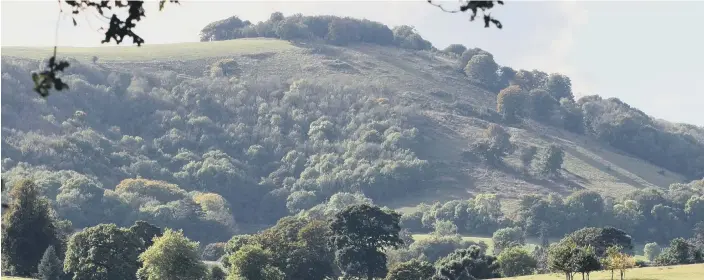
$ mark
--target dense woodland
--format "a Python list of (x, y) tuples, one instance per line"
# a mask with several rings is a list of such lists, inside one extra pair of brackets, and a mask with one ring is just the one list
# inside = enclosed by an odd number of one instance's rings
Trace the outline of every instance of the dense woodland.
[[(652, 255), (650, 265), (703, 262), (704, 228), (704, 128), (658, 120), (616, 99), (590, 96), (574, 99), (569, 77), (532, 70), (517, 70), (496, 64), (490, 52), (455, 44), (439, 51), (409, 26), (391, 27), (376, 22), (330, 16), (288, 16), (275, 12), (267, 21), (254, 24), (234, 17), (207, 25), (201, 32), (201, 41), (264, 37), (338, 45), (371, 44), (431, 53), (455, 60), (454, 70), (466, 74), (466, 81), (496, 94), (496, 108), (469, 108), (490, 123), (482, 136), (467, 140), (469, 149), (460, 152), (479, 165), (502, 168), (507, 154), (519, 153), (523, 172), (537, 178), (559, 178), (564, 153), (558, 145), (542, 149), (514, 144), (506, 126), (521, 126), (526, 119), (592, 138), (664, 169), (687, 176), (691, 182), (638, 190), (618, 199), (583, 190), (567, 196), (522, 196), (516, 213), (502, 213), (501, 199), (487, 192), (468, 199), (425, 204), (403, 215), (379, 206), (410, 193), (435, 188), (440, 166), (420, 156), (429, 143), (422, 141), (418, 104), (409, 104), (392, 84), (376, 83), (361, 85), (312, 77), (291, 81), (272, 76), (240, 77), (244, 66), (227, 57), (210, 62), (198, 77), (186, 77), (172, 70), (150, 71), (73, 60), (63, 79), (72, 91), (46, 100), (33, 95), (29, 74), (41, 62), (16, 58), (2, 57), (2, 177), (9, 191), (11, 208), (3, 218), (3, 273), (26, 276), (51, 268), (58, 260), (64, 266), (54, 273), (77, 279), (162, 279), (176, 275), (181, 279), (224, 279), (226, 273), (233, 279), (321, 279), (341, 275), (393, 279), (466, 279), (466, 273), (478, 279), (553, 271), (565, 272), (566, 277), (609, 267), (631, 268), (633, 244), (650, 244)], [(105, 260), (95, 260), (90, 246), (99, 248), (103, 237), (122, 248)], [(487, 252), (487, 244), (464, 241), (456, 234), (494, 236), (496, 252)], [(181, 254), (188, 271), (161, 267), (162, 259)], [(528, 237), (541, 239), (542, 246), (530, 253), (520, 248)], [(26, 234), (45, 240), (33, 246), (11, 239)], [(222, 262), (225, 272), (202, 265), (201, 259)], [(33, 248), (25, 255), (8, 255), (5, 248)], [(409, 233), (433, 233), (433, 238), (413, 241)], [(26, 222), (20, 218), (29, 215), (36, 218)], [(375, 241), (362, 243), (360, 235)], [(667, 247), (661, 254), (654, 246)], [(547, 239), (561, 240), (551, 246)]]

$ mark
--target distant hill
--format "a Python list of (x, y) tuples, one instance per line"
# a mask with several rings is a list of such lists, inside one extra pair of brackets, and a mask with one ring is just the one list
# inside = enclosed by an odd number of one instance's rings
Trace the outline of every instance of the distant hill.
[[(463, 56), (444, 51), (411, 49), (363, 42), (337, 46), (316, 40), (243, 39), (136, 47), (60, 48), (60, 54), (74, 58), (66, 76), (71, 91), (55, 93), (45, 101), (32, 92), (29, 74), (50, 51), (42, 48), (2, 48), (2, 176), (12, 181), (21, 177), (34, 177), (55, 202), (61, 215), (71, 218), (75, 226), (89, 226), (97, 220), (125, 224), (139, 218), (174, 227), (190, 228), (215, 227), (235, 228), (272, 223), (283, 215), (312, 207), (338, 192), (362, 192), (378, 203), (401, 209), (423, 203), (470, 197), (478, 193), (494, 193), (509, 203), (524, 194), (566, 194), (585, 189), (618, 198), (635, 189), (663, 188), (701, 176), (704, 164), (704, 128), (655, 120), (617, 100), (591, 97), (573, 102), (584, 117), (585, 133), (571, 132), (551, 122), (524, 117), (509, 123), (496, 110), (497, 90), (468, 77), (458, 66)], [(518, 152), (509, 155), (500, 168), (466, 156), (491, 122), (503, 125), (515, 147), (537, 146), (540, 154), (551, 143), (565, 150), (563, 169), (557, 179), (541, 178), (522, 171)], [(203, 223), (185, 225), (192, 216)], [(652, 138), (639, 138), (646, 131)], [(92, 214), (87, 208), (103, 209)], [(137, 181), (123, 181), (129, 178), (143, 178)], [(234, 222), (226, 217), (233, 212)]]

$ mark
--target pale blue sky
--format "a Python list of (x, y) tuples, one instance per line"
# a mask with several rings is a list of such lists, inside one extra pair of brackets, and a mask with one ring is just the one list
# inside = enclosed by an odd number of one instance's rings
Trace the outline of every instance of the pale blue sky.
[[(704, 2), (645, 1), (510, 1), (493, 13), (504, 22), (505, 29), (483, 29), (480, 22), (469, 23), (467, 15), (443, 13), (422, 0), (368, 1), (211, 1), (183, 0), (181, 5), (167, 5), (166, 10), (158, 14), (156, 0), (146, 4), (148, 18), (143, 21), (138, 33), (146, 39), (147, 44), (198, 41), (198, 31), (209, 22), (235, 15), (254, 22), (267, 19), (271, 12), (280, 11), (287, 15), (295, 13), (311, 14), (330, 14), (366, 18), (393, 26), (403, 24), (415, 26), (420, 33), (437, 47), (442, 48), (451, 43), (461, 43), (471, 47), (480, 47), (493, 53), (498, 63), (514, 67), (564, 73), (572, 78), (577, 95), (598, 94), (607, 97), (617, 97), (651, 115), (672, 121), (704, 125), (704, 33)], [(48, 46), (54, 44), (54, 34), (58, 11), (57, 1), (13, 1), (1, 0), (1, 46)], [(89, 46), (100, 45), (101, 34), (95, 30), (106, 24), (96, 16), (79, 16), (79, 27), (73, 27), (69, 17), (62, 18), (59, 33), (59, 45)], [(446, 5), (456, 5), (454, 0)]]

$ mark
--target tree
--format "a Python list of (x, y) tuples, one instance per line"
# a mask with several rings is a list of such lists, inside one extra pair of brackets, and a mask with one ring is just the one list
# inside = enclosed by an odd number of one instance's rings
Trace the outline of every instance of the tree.
[(512, 85), (501, 90), (497, 96), (497, 111), (502, 115), (504, 119), (511, 122), (516, 121), (520, 117), (523, 110), (524, 99), (526, 95), (524, 91), (520, 87), (516, 85)]
[(559, 147), (555, 145), (550, 145), (546, 150), (544, 154), (539, 163), (539, 169), (543, 175), (549, 175), (553, 175), (551, 176), (557, 175), (562, 166), (564, 159), (564, 154), (563, 150)]
[[(277, 268), (273, 266), (272, 257), (272, 253), (256, 245), (245, 245), (236, 252), (228, 257), (231, 268), (228, 279), (260, 280), (281, 280), (283, 273)], [(236, 278), (238, 276), (241, 278)]]
[(554, 109), (559, 106), (559, 102), (555, 99), (545, 90), (541, 88), (530, 90), (527, 96), (526, 101), (525, 109), (532, 118), (539, 121), (548, 121), (553, 114)]
[(500, 267), (502, 276), (505, 277), (512, 277), (532, 274), (537, 267), (537, 261), (525, 249), (518, 247), (511, 247), (504, 250), (498, 255), (497, 260)]
[(529, 169), (537, 153), (537, 147), (533, 146), (528, 146), (530, 147), (525, 147), (521, 149), (520, 153), (520, 157), (521, 163), (522, 163), (524, 168)]
[(56, 253), (54, 246), (49, 246), (44, 253), (42, 258), (38, 266), (38, 276), (40, 280), (60, 280), (63, 275), (63, 265)]
[(217, 265), (214, 265), (210, 267), (210, 271), (208, 272), (209, 280), (225, 280), (227, 276), (226, 274), (221, 267)]
[(7, 211), (3, 213), (2, 234), (1, 240), (3, 273), (20, 276), (28, 277), (37, 272), (37, 266), (48, 247), (62, 248), (55, 222), (51, 214), (48, 201), (39, 195), (39, 191), (35, 183), (29, 180), (22, 180), (15, 183), (9, 194), (12, 200)]
[(547, 91), (554, 99), (559, 101), (563, 98), (566, 98), (570, 100), (574, 100), (574, 95), (573, 97), (571, 82), (570, 78), (564, 75), (553, 73), (548, 76), (546, 83), (546, 87)]
[(468, 49), (463, 45), (461, 44), (451, 44), (444, 49), (443, 52), (448, 53), (454, 54), (460, 56)]
[(669, 247), (663, 250), (661, 254), (656, 258), (655, 262), (661, 265), (666, 265), (689, 264), (698, 263), (704, 261), (704, 253), (700, 250), (687, 242), (684, 238), (676, 238), (671, 241)]
[(621, 246), (615, 245), (617, 246), (612, 246), (607, 249), (605, 257), (602, 261), (605, 268), (611, 270), (611, 278), (613, 279), (614, 270), (619, 270), (620, 274), (620, 279), (624, 279), (626, 270), (635, 266), (635, 259), (627, 254), (623, 253)]
[(255, 239), (262, 249), (271, 252), (272, 265), (276, 267), (284, 273), (287, 279), (300, 279), (321, 280), (334, 276), (333, 261), (335, 256), (328, 245), (320, 241), (329, 239), (331, 235), (328, 224), (322, 221), (298, 217), (286, 217), (279, 220), (276, 225), (258, 234)]
[(64, 273), (73, 274), (73, 280), (135, 280), (139, 264), (138, 258), (140, 249), (142, 245), (142, 241), (127, 229), (117, 227), (115, 224), (101, 224), (96, 226), (87, 228), (71, 237), (68, 244), (64, 265)]
[(493, 88), (496, 84), (498, 80), (497, 72), (498, 66), (492, 57), (488, 55), (480, 54), (472, 57), (469, 61), (464, 69), (467, 76), (468, 77), (475, 80), (479, 82), (483, 85), (488, 88)]
[(225, 249), (226, 243), (222, 242), (217, 242), (219, 243), (211, 243), (207, 245), (206, 245), (201, 254), (201, 258), (204, 260), (209, 261), (216, 261), (220, 259), (224, 254), (225, 256)]
[(614, 246), (618, 246), (624, 250), (633, 250), (632, 240), (630, 236), (622, 230), (611, 227), (598, 228), (592, 227), (581, 229), (570, 234), (564, 238), (559, 242), (571, 242), (580, 247), (585, 247), (589, 246), (593, 247), (597, 256), (604, 256), (607, 248)]
[(657, 243), (653, 242), (651, 243), (647, 243), (644, 247), (644, 254), (647, 259), (651, 262), (654, 261), (661, 252), (661, 249)]
[(513, 152), (514, 147), (510, 140), (510, 134), (507, 132), (499, 125), (491, 123), (484, 132), (484, 139), (480, 140), (474, 150), (488, 163), (495, 166), (501, 164), (505, 156)]
[(565, 274), (567, 280), (571, 280), (575, 271), (573, 266), (571, 264), (576, 246), (573, 242), (560, 242), (550, 245), (548, 252), (548, 258), (547, 262), (549, 270), (555, 272), (561, 272)]
[(524, 233), (522, 229), (517, 227), (511, 227), (507, 228), (502, 228), (493, 233), (492, 240), (494, 244), (494, 248), (495, 254), (499, 253), (503, 250), (509, 248), (517, 246), (521, 246), (525, 245), (525, 237)]
[(386, 248), (396, 248), (403, 243), (399, 236), (400, 228), (399, 224), (400, 216), (397, 212), (383, 210), (376, 206), (363, 204), (351, 206), (336, 214), (330, 226), (332, 232), (331, 243), (336, 253), (336, 260), (345, 274), (358, 277), (365, 277), (370, 280), (376, 277), (383, 277), (387, 274), (386, 261), (386, 255), (382, 252)]
[(425, 261), (421, 261), (414, 259), (407, 262), (399, 263), (393, 266), (390, 270), (385, 279), (386, 280), (424, 280), (431, 279), (435, 273), (435, 268), (429, 263)]
[(142, 266), (137, 272), (139, 279), (151, 280), (182, 279), (203, 279), (207, 276), (207, 271), (205, 266), (200, 259), (198, 253), (198, 244), (185, 237), (182, 230), (178, 231), (167, 229), (161, 237), (154, 238), (154, 244), (138, 256)]
[(453, 235), (457, 234), (458, 230), (457, 226), (451, 221), (445, 220), (438, 220), (440, 221), (436, 221), (434, 233), (437, 235), (442, 236)]
[(485, 279), (499, 277), (499, 267), (495, 257), (486, 255), (482, 251), (478, 246), (473, 245), (466, 249), (461, 249), (457, 250), (436, 262), (436, 275), (431, 279), (436, 280), (449, 280), (472, 279)]
[(140, 220), (135, 222), (135, 224), (129, 228), (129, 231), (137, 237), (142, 241), (142, 245), (139, 249), (140, 254), (149, 248), (154, 243), (153, 239), (162, 236), (161, 228)]
[(570, 264), (574, 272), (582, 273), (582, 279), (585, 279), (585, 273), (587, 280), (589, 279), (589, 274), (593, 271), (599, 270), (601, 268), (601, 264), (597, 255), (595, 252), (594, 248), (590, 246), (584, 247), (576, 247), (573, 251), (572, 257), (570, 260)]

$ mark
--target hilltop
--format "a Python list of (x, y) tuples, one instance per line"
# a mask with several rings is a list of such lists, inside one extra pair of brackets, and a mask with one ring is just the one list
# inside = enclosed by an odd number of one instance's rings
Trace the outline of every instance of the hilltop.
[[(479, 193), (495, 193), (510, 211), (521, 194), (564, 195), (587, 189), (619, 199), (635, 190), (650, 188), (666, 189), (669, 185), (697, 178), (697, 166), (660, 162), (646, 155), (668, 154), (671, 144), (643, 143), (643, 147), (660, 147), (658, 152), (633, 153), (633, 145), (617, 142), (641, 132), (639, 127), (624, 129), (624, 137), (618, 136), (623, 125), (643, 125), (657, 139), (686, 144), (672, 160), (687, 154), (696, 160), (704, 146), (703, 128), (657, 121), (617, 100), (592, 97), (574, 103), (594, 127), (605, 127), (607, 121), (592, 119), (590, 114), (615, 116), (609, 134), (588, 131), (580, 133), (526, 117), (507, 123), (497, 111), (497, 90), (469, 78), (457, 65), (462, 55), (430, 48), (420, 50), (361, 42), (337, 46), (316, 40), (242, 39), (136, 47), (60, 48), (60, 55), (72, 58), (68, 76), (70, 91), (57, 93), (44, 100), (32, 93), (29, 74), (50, 51), (42, 48), (2, 48), (2, 80), (3, 177), (11, 181), (22, 176), (33, 176), (77, 227), (88, 226), (99, 220), (128, 224), (135, 217), (158, 220), (172, 227), (199, 227), (186, 223), (188, 215), (176, 210), (194, 203), (204, 210), (201, 226), (226, 227), (270, 224), (283, 215), (312, 207), (338, 192), (362, 192), (376, 203), (403, 210), (424, 203), (470, 198)], [(507, 156), (502, 167), (493, 166), (466, 156), (491, 124), (502, 125), (517, 148), (533, 145), (541, 151), (553, 143), (565, 151), (563, 169), (557, 178), (537, 177), (522, 171), (518, 152)], [(85, 213), (81, 208), (108, 204), (117, 207), (103, 213)], [(90, 198), (68, 191), (73, 188), (95, 195)], [(173, 218), (162, 217), (168, 208)]]

